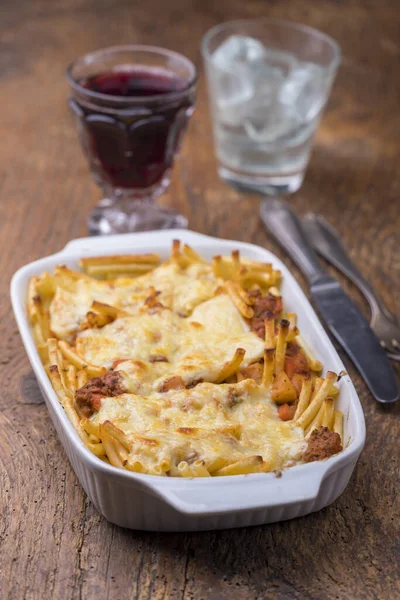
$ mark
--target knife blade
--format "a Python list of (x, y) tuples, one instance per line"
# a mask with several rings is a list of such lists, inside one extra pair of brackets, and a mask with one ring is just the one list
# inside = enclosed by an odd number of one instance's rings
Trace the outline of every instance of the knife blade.
[(374, 397), (378, 402), (386, 404), (394, 402), (398, 399), (400, 392), (394, 371), (386, 354), (364, 316), (353, 302), (346, 294), (340, 284), (324, 270), (315, 252), (308, 243), (299, 220), (287, 202), (275, 199), (266, 199), (260, 205), (260, 217), (268, 230), (280, 245), (284, 248), (308, 279), (313, 302), (329, 330), (346, 352), (364, 379)]

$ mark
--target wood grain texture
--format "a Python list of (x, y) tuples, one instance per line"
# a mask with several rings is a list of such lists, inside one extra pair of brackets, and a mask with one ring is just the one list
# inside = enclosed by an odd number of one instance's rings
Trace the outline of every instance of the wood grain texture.
[[(120, 529), (107, 523), (85, 497), (57, 439), (23, 349), (8, 301), (8, 281), (20, 265), (61, 248), (69, 239), (85, 234), (85, 217), (100, 195), (78, 150), (75, 130), (66, 105), (67, 89), (63, 70), (72, 59), (87, 51), (118, 43), (154, 43), (184, 52), (201, 67), (199, 48), (201, 37), (210, 26), (233, 17), (283, 16), (318, 27), (337, 38), (343, 49), (344, 58), (327, 113), (320, 128), (305, 183), (291, 201), (300, 215), (309, 209), (323, 214), (340, 232), (352, 256), (392, 310), (399, 312), (400, 283), (399, 222), (400, 101), (399, 46), (400, 14), (398, 1), (270, 0), (168, 0), (36, 0), (2, 1), (0, 9), (0, 79), (2, 94), (0, 133), (1, 252), (0, 357), (0, 480), (0, 600), (104, 599), (267, 600), (400, 599), (399, 503), (400, 437), (399, 406), (384, 409), (375, 404), (352, 365), (343, 357), (360, 395), (367, 419), (367, 445), (347, 490), (334, 504), (319, 513), (285, 523), (247, 529), (183, 535), (142, 533)], [(162, 202), (184, 211), (192, 229), (213, 235), (255, 242), (283, 255), (259, 225), (257, 197), (236, 192), (217, 180), (204, 81), (201, 73), (197, 107), (172, 184)], [(368, 314), (357, 292), (343, 279), (346, 288)], [(293, 263), (283, 257), (304, 284)]]

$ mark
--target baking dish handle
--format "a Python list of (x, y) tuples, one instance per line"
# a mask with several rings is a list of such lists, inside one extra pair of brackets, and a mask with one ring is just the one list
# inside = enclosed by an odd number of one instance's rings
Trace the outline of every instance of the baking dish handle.
[(194, 480), (182, 480), (181, 485), (172, 487), (154, 486), (153, 491), (179, 512), (187, 514), (202, 514), (234, 512), (242, 510), (253, 510), (313, 501), (317, 498), (322, 481), (328, 471), (327, 465), (313, 463), (284, 471), (282, 474), (256, 474), (240, 476), (198, 479)]

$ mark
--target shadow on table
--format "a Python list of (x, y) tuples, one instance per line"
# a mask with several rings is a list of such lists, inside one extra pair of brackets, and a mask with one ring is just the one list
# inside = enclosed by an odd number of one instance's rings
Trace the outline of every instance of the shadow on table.
[[(184, 564), (185, 589), (195, 588), (200, 598), (231, 599), (235, 587), (245, 588), (246, 592), (241, 598), (334, 598), (355, 598), (350, 591), (363, 586), (363, 574), (374, 572), (378, 590), (380, 578), (384, 580), (386, 567), (390, 569), (390, 561), (384, 533), (380, 529), (379, 520), (357, 495), (355, 482), (353, 478), (345, 493), (330, 507), (308, 516), (284, 522), (250, 528), (185, 534), (169, 534), (134, 532), (126, 530), (119, 530), (128, 546), (130, 540), (140, 541), (145, 546), (149, 545), (154, 553), (173, 565)], [(341, 589), (346, 591), (346, 595), (337, 595)]]

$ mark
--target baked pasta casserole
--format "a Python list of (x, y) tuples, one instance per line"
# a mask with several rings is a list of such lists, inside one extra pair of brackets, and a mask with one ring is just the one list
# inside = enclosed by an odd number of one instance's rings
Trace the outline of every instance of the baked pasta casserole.
[(322, 377), (323, 365), (312, 356), (299, 332), (295, 313), (287, 312), (279, 290), (281, 275), (272, 265), (244, 258), (234, 251), (231, 256), (215, 256), (210, 264), (192, 248), (174, 240), (169, 260), (162, 262), (157, 254), (127, 255), (81, 258), (79, 273), (64, 266), (57, 266), (53, 274), (45, 273), (30, 280), (28, 295), (28, 311), (38, 350), (61, 404), (84, 444), (99, 458), (119, 468), (159, 476), (204, 477), (276, 471), (297, 464), (326, 458), (342, 450), (343, 414), (334, 407), (339, 391), (336, 374), (329, 371)]

